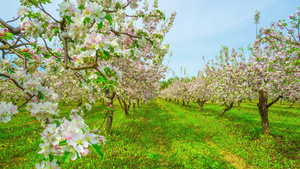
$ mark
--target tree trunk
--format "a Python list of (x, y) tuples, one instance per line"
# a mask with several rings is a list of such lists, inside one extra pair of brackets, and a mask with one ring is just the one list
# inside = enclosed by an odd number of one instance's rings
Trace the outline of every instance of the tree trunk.
[[(111, 110), (107, 118), (107, 120), (105, 130), (106, 134), (110, 135), (111, 133), (111, 129), (113, 121), (113, 116), (114, 112), (115, 111)], [(111, 100), (110, 104), (113, 105), (113, 100)]]
[(16, 103), (14, 99), (13, 98), (12, 96), (11, 99), (14, 105), (16, 105)]
[(241, 100), (238, 100), (238, 106), (240, 109), (240, 103), (242, 102), (242, 98)]
[(178, 106), (180, 103), (179, 102), (179, 98), (177, 101)]
[(111, 130), (113, 119), (113, 113), (115, 112), (111, 111), (110, 112), (110, 113), (107, 118), (106, 127), (105, 128), (106, 134), (110, 135), (111, 134)]
[(128, 106), (125, 100), (123, 100), (124, 109), (125, 113), (125, 116), (128, 117), (129, 115), (129, 104)]
[(82, 104), (82, 99), (80, 99), (79, 98), (77, 107), (80, 107)]
[[(111, 133), (111, 129), (113, 121), (113, 116), (114, 112), (115, 111), (111, 110), (108, 115), (107, 118), (106, 127), (105, 125), (105, 130), (106, 134), (110, 135)], [(114, 92), (113, 92), (110, 98), (110, 103), (109, 101), (108, 105), (112, 105), (113, 107), (113, 100), (114, 98), (116, 93)]]
[(283, 99), (281, 99), (280, 102), (280, 104), (283, 104)]
[(259, 97), (259, 103), (257, 105), (259, 109), (260, 117), (261, 115), (262, 125), (262, 134), (269, 134), (270, 130), (269, 128), (268, 113), (268, 92), (261, 90), (260, 89), (258, 93)]
[(226, 111), (230, 110), (233, 106), (233, 102), (231, 103), (229, 104), (231, 105), (226, 105), (226, 108), (222, 110), (221, 115), (220, 113), (219, 117), (223, 116)]
[(140, 107), (139, 103), (139, 99), (137, 99), (137, 107), (139, 108)]
[(199, 105), (199, 113), (201, 111), (205, 102), (205, 99), (204, 101), (200, 101), (200, 99), (198, 99), (197, 102)]
[(182, 100), (183, 104), (184, 107), (185, 105), (185, 104), (184, 100)]
[(190, 101), (187, 101), (187, 107), (190, 108), (190, 104), (189, 106)]
[(293, 108), (292, 107), (295, 102), (296, 101), (291, 101), (290, 104), (289, 108)]
[(133, 110), (135, 110), (135, 101), (133, 104)]

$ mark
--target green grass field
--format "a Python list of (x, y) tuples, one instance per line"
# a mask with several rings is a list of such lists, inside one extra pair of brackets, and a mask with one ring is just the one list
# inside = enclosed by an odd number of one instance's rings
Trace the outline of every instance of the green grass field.
[[(217, 116), (224, 107), (216, 104), (205, 104), (202, 112), (198, 112), (198, 104), (192, 103), (190, 108), (160, 99), (144, 105), (134, 111), (130, 110), (131, 116), (127, 118), (115, 100), (116, 108), (112, 130), (112, 135), (108, 136), (104, 134), (107, 140), (106, 144), (102, 147), (105, 159), (100, 159), (95, 153), (70, 163), (61, 163), (62, 168), (141, 168), (300, 168), (300, 107), (297, 102), (293, 108), (289, 108), (286, 102), (283, 106), (276, 102), (269, 110), (270, 136), (261, 136), (261, 123), (255, 101), (241, 103), (241, 108), (235, 107), (222, 117)], [(42, 163), (43, 155), (37, 153), (41, 149), (37, 146), (41, 143), (40, 134), (43, 129), (38, 121), (22, 108), (17, 116), (7, 123), (1, 123), (0, 132), (0, 168), (10, 168), (14, 169), (27, 168), (34, 168), (35, 163)], [(92, 128), (98, 128), (103, 121), (97, 112), (106, 108), (98, 103), (90, 113), (85, 114), (86, 123)], [(70, 109), (76, 107), (76, 102), (61, 107), (61, 116), (67, 116)]]

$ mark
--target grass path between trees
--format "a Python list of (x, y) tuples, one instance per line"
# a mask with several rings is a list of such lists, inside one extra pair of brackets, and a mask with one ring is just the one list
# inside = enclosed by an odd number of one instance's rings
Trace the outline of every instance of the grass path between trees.
[[(223, 107), (216, 104), (205, 104), (202, 112), (198, 112), (198, 107), (196, 103), (192, 103), (190, 108), (160, 99), (141, 106), (134, 111), (130, 111), (131, 115), (127, 118), (116, 101), (114, 119), (111, 136), (104, 135), (108, 141), (102, 147), (105, 158), (101, 160), (96, 154), (91, 154), (87, 157), (68, 163), (62, 163), (62, 168), (129, 168), (252, 168), (300, 168), (300, 107), (297, 103), (292, 109), (285, 105), (276, 104), (270, 110), (270, 116), (271, 136), (260, 135), (261, 130), (259, 117), (255, 103), (242, 103), (241, 108), (235, 107), (222, 117), (217, 117)], [(43, 155), (36, 154), (41, 149), (37, 146), (41, 143), (39, 133), (43, 130), (39, 123), (23, 109), (8, 123), (0, 123), (0, 168), (33, 168), (35, 163), (42, 163)], [(100, 127), (103, 120), (99, 114), (106, 107), (97, 103), (93, 110), (85, 115), (86, 123), (92, 128)], [(76, 107), (77, 103), (73, 102), (61, 106), (61, 117), (67, 116), (71, 108)]]

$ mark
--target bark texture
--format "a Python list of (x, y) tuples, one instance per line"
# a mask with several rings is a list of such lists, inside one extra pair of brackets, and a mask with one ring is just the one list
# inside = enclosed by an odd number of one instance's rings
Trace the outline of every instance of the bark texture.
[(201, 111), (205, 102), (205, 99), (204, 101), (200, 101), (200, 99), (198, 99), (197, 102), (199, 105), (199, 113)]
[(238, 100), (238, 106), (240, 109), (240, 105), (242, 101), (243, 100)]
[(115, 112), (111, 111), (110, 110), (110, 114), (108, 115), (105, 129), (106, 134), (110, 135), (111, 133), (111, 129), (113, 121), (113, 113)]
[(290, 104), (289, 108), (293, 108), (291, 107), (294, 105), (295, 101), (291, 101)]
[(268, 117), (268, 93), (265, 91), (261, 90), (260, 89), (258, 93), (259, 97), (259, 103), (257, 105), (259, 109), (259, 113), (262, 121), (262, 134), (269, 134), (270, 131)]
[[(112, 110), (110, 111), (109, 112), (109, 113), (107, 117), (107, 121), (106, 123), (105, 130), (106, 134), (110, 135), (111, 133), (111, 129), (113, 121), (113, 117), (114, 111)], [(109, 101), (108, 105), (113, 105), (113, 100), (116, 94), (114, 91), (110, 97), (110, 103)], [(107, 91), (107, 95), (109, 92), (110, 91)]]
[(226, 105), (226, 108), (222, 110), (221, 115), (220, 113), (219, 117), (223, 116), (226, 111), (230, 110), (233, 106), (233, 102), (231, 103), (229, 104), (231, 105)]

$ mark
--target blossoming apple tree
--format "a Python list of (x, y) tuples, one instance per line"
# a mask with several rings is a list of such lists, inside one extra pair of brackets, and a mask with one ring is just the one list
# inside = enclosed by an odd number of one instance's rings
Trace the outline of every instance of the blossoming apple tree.
[[(57, 99), (61, 93), (54, 89), (63, 86), (74, 87), (73, 84), (64, 83), (54, 76), (64, 76), (81, 78), (78, 87), (81, 91), (83, 85), (90, 90), (94, 89), (102, 94), (98, 94), (106, 98), (110, 113), (107, 119), (107, 132), (109, 133), (113, 118), (113, 100), (116, 94), (117, 85), (122, 77), (120, 66), (126, 64), (125, 60), (135, 64), (141, 61), (148, 61), (159, 65), (168, 51), (168, 45), (163, 44), (164, 37), (173, 25), (176, 13), (172, 13), (171, 18), (166, 18), (162, 11), (158, 9), (158, 1), (154, 0), (153, 9), (149, 11), (149, 4), (144, 0), (143, 5), (139, 10), (139, 0), (128, 0), (124, 2), (120, 0), (111, 0), (107, 1), (97, 0), (92, 1), (84, 0), (70, 1), (66, 0), (58, 4), (58, 18), (45, 10), (44, 6), (52, 2), (49, 0), (20, 0), (21, 6), (18, 11), (18, 18), (8, 21), (0, 20), (0, 50), (2, 54), (0, 61), (0, 73), (1, 81), (9, 81), (27, 96), (25, 102), (13, 104), (7, 100), (1, 98), (0, 109), (0, 121), (7, 122), (11, 120), (11, 116), (16, 115), (21, 107), (26, 106), (27, 110), (41, 122), (45, 129), (41, 134), (43, 142), (39, 153), (44, 155), (48, 161), (36, 164), (36, 168), (53, 167), (58, 168), (57, 160), (53, 156), (64, 156), (65, 161), (77, 159), (87, 155), (93, 150), (102, 156), (100, 145), (106, 141), (96, 130), (92, 130), (84, 123), (83, 114), (90, 111), (95, 101), (92, 97), (86, 104), (71, 110), (69, 118), (58, 119), (59, 113)], [(135, 27), (133, 23), (141, 21), (140, 28)], [(19, 22), (19, 27), (12, 26), (10, 22)], [(51, 44), (54, 40), (58, 41), (59, 48)], [(49, 77), (56, 86), (49, 87)], [(78, 92), (70, 92), (75, 98)], [(128, 14), (128, 8), (135, 12)], [(13, 59), (9, 59), (9, 55), (13, 55)]]

